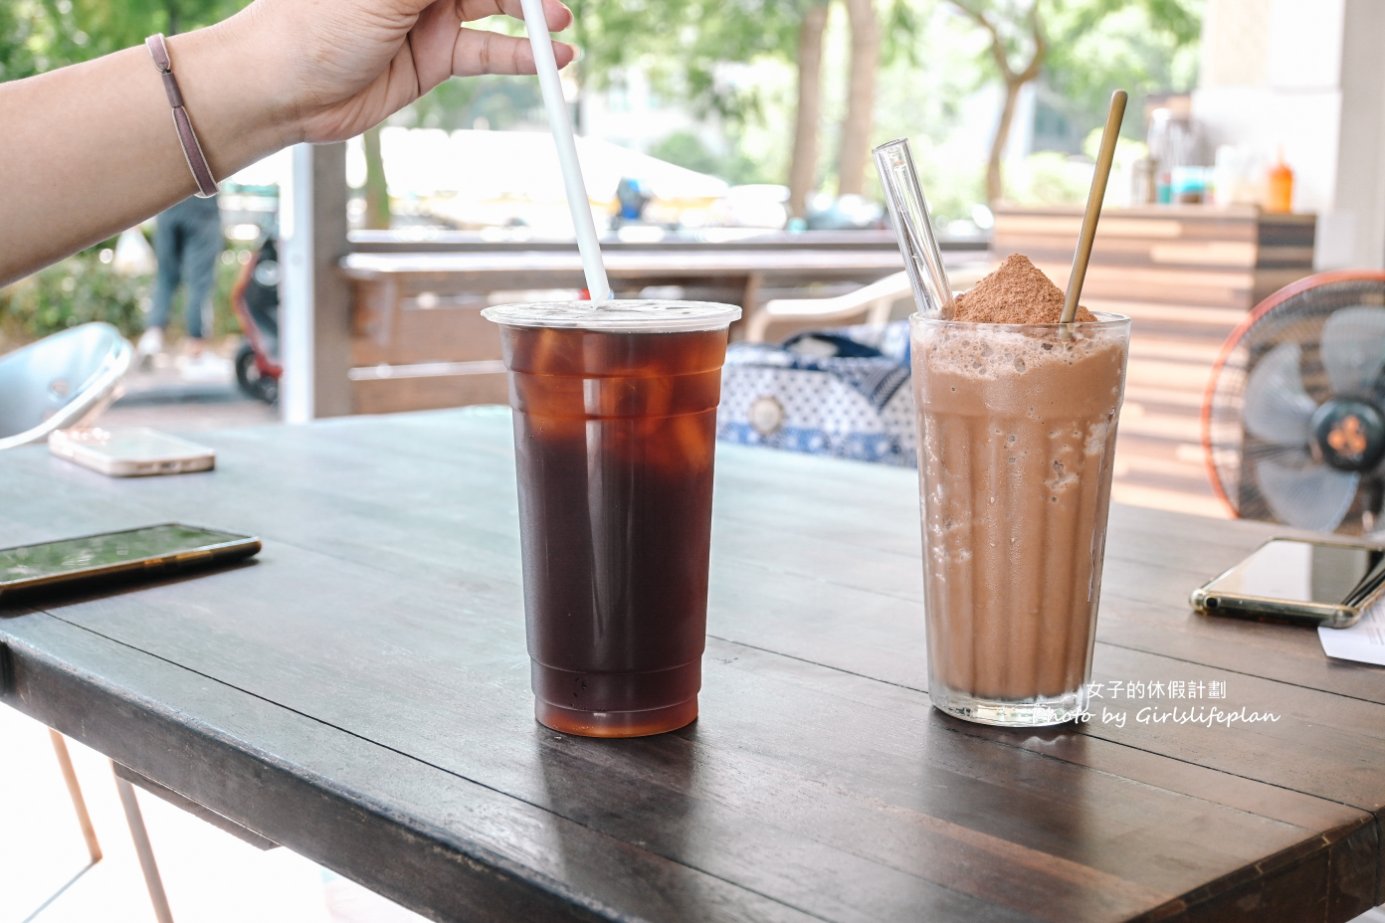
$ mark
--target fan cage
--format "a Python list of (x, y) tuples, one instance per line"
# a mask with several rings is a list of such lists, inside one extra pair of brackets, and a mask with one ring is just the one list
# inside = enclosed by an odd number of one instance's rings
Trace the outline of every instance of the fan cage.
[[(1228, 337), (1213, 367), (1203, 404), (1202, 431), (1205, 462), (1214, 491), (1235, 517), (1278, 522), (1250, 473), (1256, 460), (1289, 453), (1285, 447), (1263, 443), (1245, 430), (1242, 418), (1245, 382), (1255, 363), (1275, 346), (1285, 342), (1298, 342), (1301, 350), (1300, 370), (1306, 391), (1315, 402), (1322, 403), (1330, 394), (1330, 387), (1321, 360), (1319, 346), (1325, 321), (1338, 309), (1361, 305), (1385, 306), (1385, 271), (1349, 271), (1317, 274), (1285, 287), (1262, 301)], [(1338, 531), (1361, 532), (1362, 500), (1359, 496)]]

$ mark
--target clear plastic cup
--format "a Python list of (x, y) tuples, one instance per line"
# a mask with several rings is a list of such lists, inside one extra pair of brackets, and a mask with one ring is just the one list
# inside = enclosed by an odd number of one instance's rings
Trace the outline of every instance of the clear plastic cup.
[(614, 301), (502, 305), (481, 312), (500, 326), (514, 418), (527, 634), (538, 722), (561, 732), (600, 737), (631, 737), (672, 731), (696, 719), (705, 633), (716, 416), (729, 326), (742, 312), (735, 306), (696, 302)]

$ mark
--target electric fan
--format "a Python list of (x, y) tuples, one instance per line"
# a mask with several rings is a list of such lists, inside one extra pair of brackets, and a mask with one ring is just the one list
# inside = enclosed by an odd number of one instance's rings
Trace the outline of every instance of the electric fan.
[(1337, 272), (1317, 275), (1288, 286), (1266, 299), (1230, 334), (1213, 368), (1202, 411), (1204, 453), (1214, 488), (1236, 516), (1274, 521), (1305, 529), (1359, 533), (1379, 528), (1385, 489), (1385, 304), (1385, 272)]

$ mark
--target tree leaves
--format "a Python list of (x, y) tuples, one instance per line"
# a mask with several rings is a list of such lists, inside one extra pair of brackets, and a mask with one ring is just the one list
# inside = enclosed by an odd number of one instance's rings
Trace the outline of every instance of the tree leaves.
[[(1146, 94), (1159, 89), (1190, 89), (1191, 69), (1176, 72), (1179, 51), (1187, 49), (1199, 33), (1202, 0), (945, 0), (961, 17), (973, 23), (987, 37), (989, 60), (985, 65), (1006, 84), (1006, 102), (992, 143), (987, 166), (987, 198), (993, 202), (1003, 196), (1002, 155), (1019, 86), (1041, 77), (1051, 99), (1077, 120), (1099, 119), (1111, 90), (1120, 85), (1131, 92), (1137, 112)], [(1122, 132), (1136, 138), (1144, 133), (1141, 118), (1127, 119)]]
[[(1043, 82), (1063, 102), (1072, 117), (1098, 125), (1112, 89), (1118, 85), (1131, 92), (1131, 113), (1140, 114), (1145, 98), (1153, 92), (1185, 92), (1192, 89), (1196, 73), (1196, 41), (1200, 28), (1202, 0), (1140, 0), (1131, 3), (1112, 0), (1071, 0), (1058, 6), (1053, 21), (1054, 42)], [(1143, 138), (1144, 128), (1141, 117), (1127, 118), (1122, 134), (1132, 138)]]
[(0, 79), (14, 79), (85, 60), (142, 43), (146, 36), (158, 32), (169, 34), (208, 25), (228, 16), (248, 4), (249, 0), (47, 0), (8, 0), (0, 4)]

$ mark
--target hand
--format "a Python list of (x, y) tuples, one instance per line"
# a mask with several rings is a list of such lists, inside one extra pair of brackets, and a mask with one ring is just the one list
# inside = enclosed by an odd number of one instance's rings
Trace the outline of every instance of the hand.
[[(276, 69), (291, 140), (320, 142), (344, 140), (370, 128), (452, 76), (536, 73), (530, 40), (467, 27), (463, 24), (498, 13), (523, 19), (519, 0), (260, 0), (245, 11), (257, 41), (271, 44), (270, 58), (287, 64)], [(560, 0), (542, 0), (548, 30), (560, 31), (570, 25), (573, 16)], [(555, 56), (560, 69), (575, 59), (574, 47), (555, 41)]]

